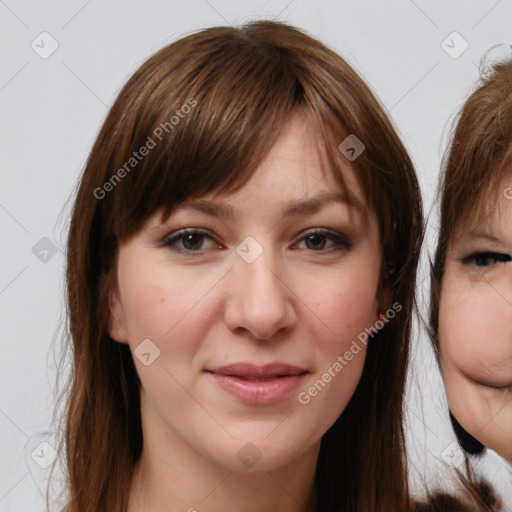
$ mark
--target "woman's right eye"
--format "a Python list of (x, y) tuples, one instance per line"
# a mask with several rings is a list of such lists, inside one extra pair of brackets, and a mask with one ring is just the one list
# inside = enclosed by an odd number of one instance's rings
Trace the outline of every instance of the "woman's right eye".
[[(197, 229), (184, 229), (169, 236), (163, 241), (163, 245), (172, 249), (180, 253), (191, 254), (200, 252), (200, 250), (211, 248), (216, 245), (218, 245), (209, 233), (203, 230)], [(209, 248), (204, 246), (204, 240), (210, 240)]]
[(494, 265), (499, 262), (505, 263), (511, 261), (511, 256), (507, 254), (502, 253), (490, 252), (477, 252), (467, 256), (462, 259), (462, 263), (468, 265), (474, 265), (480, 267), (488, 267)]

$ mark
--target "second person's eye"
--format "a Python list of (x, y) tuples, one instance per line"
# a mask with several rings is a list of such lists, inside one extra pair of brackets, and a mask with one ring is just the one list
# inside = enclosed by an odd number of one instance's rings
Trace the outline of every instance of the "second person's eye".
[(465, 264), (471, 264), (480, 267), (488, 267), (494, 265), (499, 262), (505, 263), (511, 261), (510, 255), (501, 253), (493, 252), (487, 251), (489, 252), (479, 252), (471, 254), (463, 258), (462, 261)]

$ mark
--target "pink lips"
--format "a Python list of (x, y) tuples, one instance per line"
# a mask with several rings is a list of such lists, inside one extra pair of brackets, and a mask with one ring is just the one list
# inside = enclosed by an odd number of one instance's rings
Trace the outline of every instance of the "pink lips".
[(282, 363), (273, 363), (262, 366), (257, 366), (247, 363), (239, 363), (231, 365), (205, 370), (210, 373), (221, 388), (235, 398), (247, 404), (254, 405), (270, 405), (281, 401), (300, 385), (301, 381), (308, 371), (302, 368)]

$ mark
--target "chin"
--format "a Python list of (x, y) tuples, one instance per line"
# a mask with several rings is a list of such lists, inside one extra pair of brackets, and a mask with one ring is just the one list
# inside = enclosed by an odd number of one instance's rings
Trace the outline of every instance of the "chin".
[(243, 440), (237, 439), (232, 439), (227, 447), (219, 453), (213, 455), (218, 464), (233, 472), (244, 473), (256, 473), (264, 471), (270, 471), (279, 469), (291, 464), (296, 463), (297, 459), (305, 455), (306, 450), (298, 451), (296, 440), (288, 446), (284, 445), (280, 439), (273, 439), (267, 432), (259, 437), (247, 437)]
[(512, 439), (511, 441), (511, 446), (509, 446), (505, 449), (507, 450), (495, 450), (498, 455), (499, 455), (507, 461), (507, 462), (512, 463)]
[[(498, 439), (491, 439), (487, 436), (486, 439), (482, 439), (480, 442), (493, 451), (508, 462), (512, 462), (512, 438), (506, 441), (502, 438)], [(511, 429), (512, 432), (512, 426)]]

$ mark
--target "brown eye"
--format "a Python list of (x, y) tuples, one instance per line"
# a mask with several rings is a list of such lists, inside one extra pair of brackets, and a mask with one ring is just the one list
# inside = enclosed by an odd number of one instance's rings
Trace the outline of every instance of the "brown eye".
[(474, 253), (462, 259), (462, 264), (471, 264), (480, 267), (488, 267), (494, 265), (499, 262), (505, 263), (511, 261), (511, 257), (507, 254), (492, 252), (477, 252), (479, 253)]

